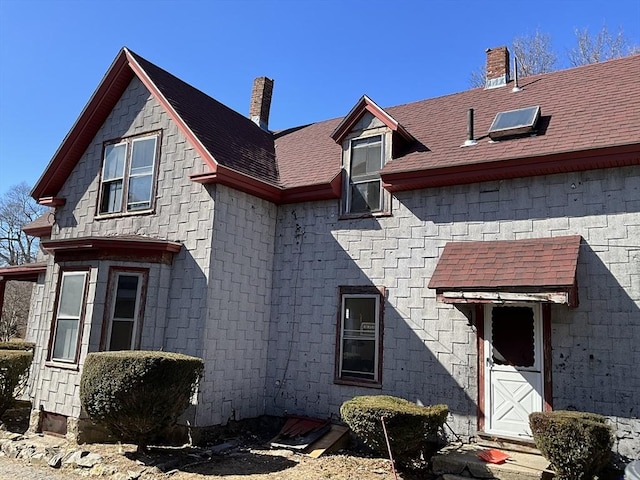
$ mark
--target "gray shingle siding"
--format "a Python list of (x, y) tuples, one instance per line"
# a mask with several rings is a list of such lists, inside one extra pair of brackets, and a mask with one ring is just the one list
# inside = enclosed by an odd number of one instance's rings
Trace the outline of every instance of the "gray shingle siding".
[[(476, 330), (459, 309), (438, 302), (427, 285), (447, 241), (510, 240), (580, 234), (585, 240), (579, 256), (578, 277), (580, 304), (576, 309), (554, 305), (551, 310), (554, 407), (593, 411), (612, 417), (618, 429), (620, 453), (631, 457), (640, 455), (637, 399), (640, 395), (640, 354), (635, 347), (640, 341), (640, 166), (552, 175), (405, 192), (392, 197), (393, 216), (340, 220), (339, 201), (312, 202), (278, 206), (222, 185), (205, 186), (191, 181), (188, 175), (205, 171), (204, 163), (169, 116), (135, 77), (59, 192), (67, 204), (57, 208), (52, 240), (121, 234), (147, 236), (183, 243), (171, 265), (103, 260), (64, 263), (91, 267), (80, 359), (99, 348), (109, 267), (132, 265), (149, 267), (149, 281), (140, 348), (183, 352), (205, 358), (206, 366), (196, 405), (188, 414), (194, 425), (205, 426), (258, 415), (294, 413), (325, 417), (338, 415), (341, 403), (354, 395), (380, 393), (396, 395), (426, 404), (446, 402), (452, 411), (450, 426), (457, 433), (468, 438), (476, 433), (477, 371)], [(382, 388), (376, 389), (334, 384), (338, 286), (382, 285), (387, 291), (384, 320)], [(156, 205), (154, 213), (105, 219), (95, 219), (103, 145), (106, 140), (162, 129), (161, 159), (158, 172)], [(60, 267), (49, 257), (49, 268), (34, 290), (27, 339), (37, 342), (30, 392), (35, 407), (77, 418), (80, 414), (77, 371), (44, 366)]]
[[(454, 306), (436, 303), (435, 292), (426, 287), (446, 241), (508, 240), (578, 234), (584, 237), (578, 265), (579, 308), (552, 307), (553, 388), (554, 408), (592, 411), (613, 417), (623, 429), (619, 432), (621, 453), (638, 456), (640, 447), (632, 435), (640, 427), (635, 410), (640, 389), (639, 360), (633, 345), (640, 341), (640, 231), (640, 167), (628, 167), (416, 191), (395, 195), (392, 217), (340, 221), (337, 202), (290, 205), (279, 209), (267, 386), (267, 413), (304, 413), (321, 416), (338, 415), (340, 403), (354, 395), (378, 393), (398, 395), (427, 404), (446, 402), (453, 413), (451, 427), (463, 437), (476, 434), (477, 368), (475, 329)], [(385, 286), (388, 290), (384, 322), (383, 384), (381, 390), (333, 384), (339, 285), (371, 285)]]

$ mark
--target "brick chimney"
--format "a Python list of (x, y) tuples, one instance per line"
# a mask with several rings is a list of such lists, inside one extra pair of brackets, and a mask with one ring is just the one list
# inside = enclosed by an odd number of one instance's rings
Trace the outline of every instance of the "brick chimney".
[(485, 89), (494, 88), (506, 85), (510, 80), (510, 56), (507, 47), (498, 47), (491, 49), (487, 49), (486, 80)]
[(274, 81), (266, 77), (257, 77), (254, 81), (251, 99), (249, 117), (252, 121), (258, 125), (264, 130), (268, 130), (269, 115), (273, 89)]

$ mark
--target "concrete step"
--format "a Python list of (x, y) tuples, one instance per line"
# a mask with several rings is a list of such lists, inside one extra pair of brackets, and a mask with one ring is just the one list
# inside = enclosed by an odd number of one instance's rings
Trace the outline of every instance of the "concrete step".
[(539, 455), (514, 451), (500, 450), (510, 455), (508, 459), (502, 464), (494, 464), (488, 463), (478, 457), (478, 453), (488, 447), (471, 444), (453, 444), (438, 452), (432, 459), (432, 469), (434, 474), (441, 475), (449, 480), (456, 480), (454, 476), (472, 477), (486, 479), (513, 480), (547, 480), (553, 478), (553, 472), (548, 469), (548, 461)]

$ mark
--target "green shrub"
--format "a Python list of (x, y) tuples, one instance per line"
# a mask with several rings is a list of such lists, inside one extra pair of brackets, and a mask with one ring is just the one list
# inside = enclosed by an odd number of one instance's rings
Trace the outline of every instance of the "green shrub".
[(21, 381), (27, 374), (33, 358), (33, 354), (31, 351), (17, 350), (0, 350), (0, 416), (15, 402), (14, 394), (16, 388), (21, 382)]
[(22, 350), (26, 351), (33, 350), (36, 344), (22, 340), (16, 339), (12, 339), (12, 340), (0, 342), (0, 350)]
[(340, 411), (343, 420), (364, 443), (375, 451), (384, 456), (388, 455), (387, 447), (381, 420), (384, 417), (392, 454), (400, 466), (407, 466), (415, 461), (419, 461), (421, 454), (426, 454), (428, 446), (433, 447), (438, 431), (444, 424), (448, 415), (448, 409), (447, 405), (419, 406), (407, 400), (395, 397), (382, 395), (356, 397), (342, 404)]
[(202, 374), (204, 366), (203, 360), (198, 358), (175, 353), (148, 351), (120, 351), (90, 353), (84, 363), (80, 386), (80, 397), (82, 405), (92, 421), (106, 427), (119, 439), (136, 443), (139, 451), (146, 451), (148, 442), (166, 427), (175, 424), (176, 420), (188, 406), (198, 380)]
[(545, 458), (549, 461), (559, 480), (570, 480), (591, 479), (610, 461), (613, 436), (611, 427), (606, 423), (607, 419), (601, 415), (585, 412), (563, 411), (532, 413), (529, 417), (529, 421), (535, 443)]

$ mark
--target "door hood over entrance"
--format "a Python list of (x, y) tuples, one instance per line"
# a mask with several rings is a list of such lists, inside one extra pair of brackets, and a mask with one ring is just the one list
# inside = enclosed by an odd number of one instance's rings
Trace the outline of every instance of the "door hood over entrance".
[(503, 241), (447, 242), (428, 286), (436, 291), (438, 301), (448, 303), (498, 303), (535, 302), (565, 304), (575, 308), (578, 304), (576, 273), (579, 250), (583, 238), (579, 235), (559, 237)]

